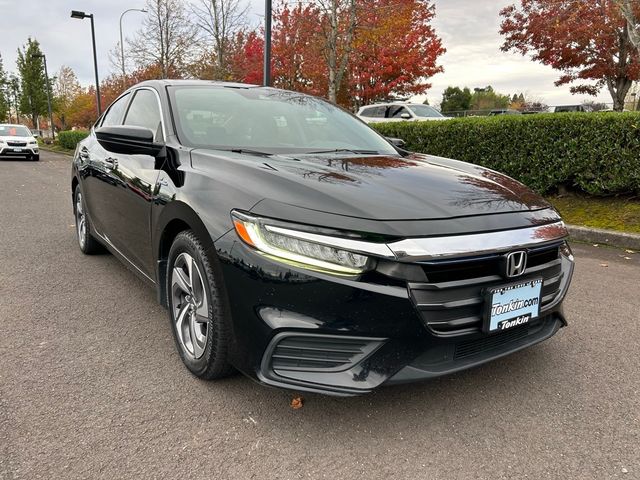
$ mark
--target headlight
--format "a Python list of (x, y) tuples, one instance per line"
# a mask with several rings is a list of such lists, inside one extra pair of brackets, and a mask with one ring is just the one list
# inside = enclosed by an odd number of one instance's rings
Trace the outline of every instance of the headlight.
[(29, 141), (29, 145), (37, 145), (37, 141), (33, 140), (34, 141)]
[[(370, 268), (373, 261), (368, 256), (341, 248), (333, 243), (340, 243), (340, 239), (325, 235), (312, 234), (275, 225), (270, 225), (267, 220), (261, 219), (242, 213), (233, 211), (232, 218), (236, 232), (245, 243), (268, 256), (281, 261), (311, 269), (349, 275), (356, 275), (362, 273)], [(306, 235), (314, 240), (299, 238)]]

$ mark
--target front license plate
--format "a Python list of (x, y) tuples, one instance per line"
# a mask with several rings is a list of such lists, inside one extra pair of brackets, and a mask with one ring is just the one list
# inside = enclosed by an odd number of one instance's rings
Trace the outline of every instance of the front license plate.
[(541, 292), (543, 280), (540, 278), (488, 289), (486, 295), (486, 309), (484, 325), (484, 331), (488, 333), (494, 333), (507, 330), (520, 325), (526, 324), (539, 315)]
[(21, 148), (14, 148), (13, 151), (16, 152), (21, 152), (24, 150)]

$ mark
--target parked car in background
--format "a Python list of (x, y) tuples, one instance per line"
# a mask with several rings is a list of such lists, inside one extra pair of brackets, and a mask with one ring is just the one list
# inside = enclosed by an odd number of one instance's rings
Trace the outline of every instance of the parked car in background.
[(592, 110), (589, 106), (581, 105), (566, 105), (562, 106), (558, 106), (554, 107), (554, 113), (561, 113), (582, 112), (591, 112)]
[(357, 116), (367, 123), (373, 123), (403, 121), (440, 121), (449, 119), (432, 107), (424, 104), (404, 103), (386, 103), (362, 107), (357, 111)]
[(509, 115), (519, 115), (523, 114), (519, 111), (511, 109), (493, 109), (495, 110), (491, 110), (488, 116)]
[(39, 159), (39, 149), (37, 141), (35, 137), (32, 133), (26, 126), (14, 124), (0, 124), (0, 156), (14, 156), (24, 157), (28, 159), (38, 161)]
[[(572, 276), (573, 260), (564, 224), (552, 206), (525, 186), (497, 172), (464, 162), (403, 151), (352, 115), (322, 99), (290, 91), (241, 84), (186, 80), (146, 81), (126, 91), (100, 116), (88, 137), (79, 143), (73, 159), (70, 182), (79, 248), (87, 255), (105, 247), (156, 290), (158, 301), (166, 306), (178, 353), (191, 373), (203, 379), (221, 378), (236, 369), (267, 385), (346, 396), (369, 392), (380, 386), (424, 380), (479, 365), (548, 339), (566, 324), (561, 305)], [(77, 290), (77, 302), (100, 289), (93, 283)], [(144, 362), (151, 345), (140, 345), (140, 362)], [(136, 319), (122, 319), (124, 328)]]

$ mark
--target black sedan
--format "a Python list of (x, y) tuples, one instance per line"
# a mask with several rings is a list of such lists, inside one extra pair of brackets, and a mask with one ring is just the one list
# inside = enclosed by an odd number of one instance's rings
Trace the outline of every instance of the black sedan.
[(552, 337), (565, 323), (561, 305), (570, 283), (574, 259), (566, 242), (567, 230), (556, 212), (547, 202), (517, 182), (496, 172), (466, 163), (403, 151), (352, 115), (323, 100), (298, 93), (243, 84), (169, 80), (144, 82), (122, 94), (97, 121), (89, 137), (79, 144), (74, 156), (71, 181), (79, 247), (87, 255), (106, 248), (156, 290), (158, 301), (166, 306), (180, 356), (191, 373), (203, 379), (220, 378), (236, 369), (267, 385), (341, 395), (365, 393), (381, 385), (428, 379), (487, 362)]

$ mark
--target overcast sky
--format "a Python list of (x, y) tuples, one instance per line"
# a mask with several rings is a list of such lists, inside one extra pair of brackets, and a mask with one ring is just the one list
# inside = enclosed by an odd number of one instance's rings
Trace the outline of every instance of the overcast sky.
[[(512, 94), (522, 92), (545, 101), (550, 105), (579, 102), (590, 97), (570, 95), (568, 87), (555, 87), (553, 83), (558, 77), (558, 72), (514, 53), (504, 53), (499, 50), (501, 39), (499, 33), (499, 10), (509, 4), (511, 0), (435, 0), (436, 10), (435, 28), (448, 52), (439, 59), (445, 71), (430, 80), (434, 87), (426, 94), (433, 105), (439, 103), (444, 89), (450, 85), (476, 87), (491, 85), (499, 92)], [(128, 8), (144, 7), (144, 0), (0, 0), (0, 50), (6, 70), (15, 71), (16, 50), (31, 36), (39, 41), (47, 59), (50, 76), (63, 65), (72, 66), (84, 86), (93, 82), (93, 69), (89, 20), (76, 20), (69, 17), (71, 9), (83, 10), (95, 14), (99, 70), (101, 78), (113, 71), (107, 53), (114, 48), (119, 38), (118, 22), (121, 13)], [(125, 36), (130, 36), (139, 28), (143, 13), (131, 12), (124, 17), (123, 28)], [(261, 21), (263, 0), (247, 0), (251, 3), (250, 23), (255, 24)], [(596, 99), (610, 103), (609, 95), (604, 89)]]

